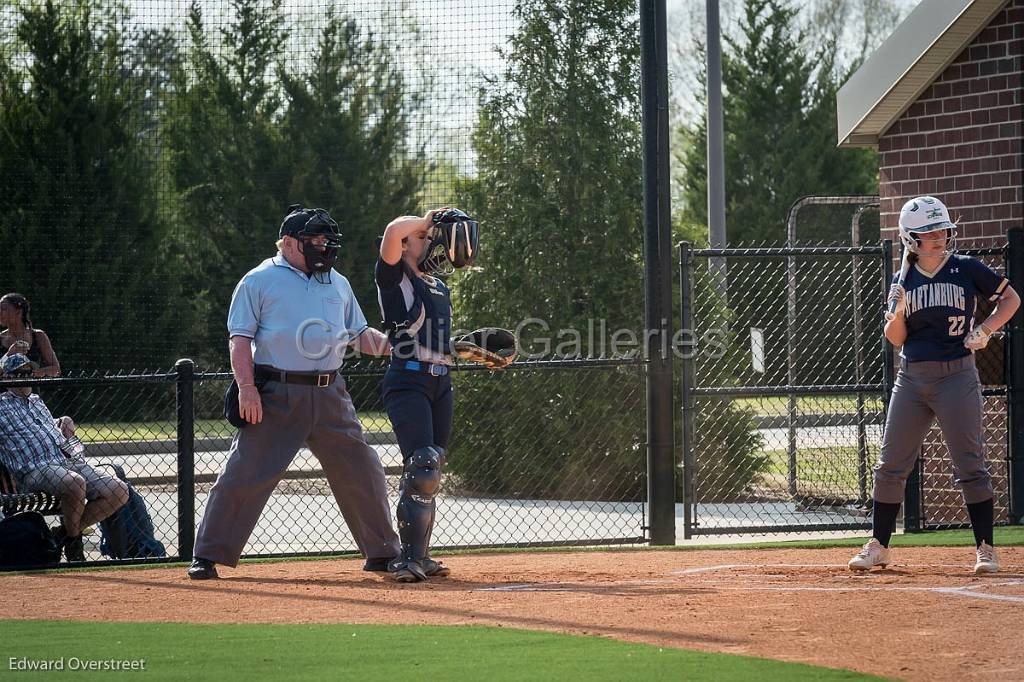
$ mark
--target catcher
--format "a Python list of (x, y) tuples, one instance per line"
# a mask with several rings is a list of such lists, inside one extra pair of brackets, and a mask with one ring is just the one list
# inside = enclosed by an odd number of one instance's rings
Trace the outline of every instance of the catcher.
[(396, 581), (411, 582), (450, 575), (450, 569), (428, 555), (443, 467), (453, 423), (453, 397), (451, 375), (454, 351), (496, 370), (508, 365), (516, 358), (515, 343), (511, 333), (501, 330), (508, 337), (482, 330), (454, 342), (451, 337), (452, 309), (449, 290), (441, 278), (472, 264), (479, 250), (478, 223), (458, 209), (429, 210), (424, 217), (404, 216), (390, 222), (381, 241), (375, 276), (385, 328), (392, 346), (391, 362), (382, 383), (382, 398), (402, 452), (403, 466), (397, 514), (401, 552), (389, 566)]

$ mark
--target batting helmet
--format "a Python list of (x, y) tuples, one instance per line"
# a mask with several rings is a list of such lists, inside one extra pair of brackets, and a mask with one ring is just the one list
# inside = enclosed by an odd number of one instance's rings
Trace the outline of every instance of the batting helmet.
[(939, 230), (947, 230), (946, 248), (944, 253), (949, 254), (955, 252), (956, 233), (956, 226), (950, 219), (947, 208), (939, 199), (929, 196), (921, 196), (906, 202), (902, 208), (899, 219), (899, 233), (901, 241), (911, 253), (917, 253), (920, 245), (920, 239), (918, 235)]

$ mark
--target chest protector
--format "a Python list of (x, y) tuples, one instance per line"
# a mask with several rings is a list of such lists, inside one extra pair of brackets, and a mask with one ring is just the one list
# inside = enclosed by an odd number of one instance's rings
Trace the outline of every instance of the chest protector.
[[(451, 304), (449, 291), (446, 285), (435, 277), (431, 283), (405, 270), (400, 286), (405, 304), (406, 313), (403, 319), (395, 319), (399, 306), (383, 306), (384, 326), (392, 346), (392, 357), (409, 361), (416, 359), (416, 345), (421, 346), (436, 353), (451, 355)], [(411, 286), (411, 305), (406, 295)]]

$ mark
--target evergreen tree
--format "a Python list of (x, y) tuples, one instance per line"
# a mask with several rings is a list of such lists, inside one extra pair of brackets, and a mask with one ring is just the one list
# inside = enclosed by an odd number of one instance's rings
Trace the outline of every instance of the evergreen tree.
[(424, 164), (421, 151), (407, 149), (408, 115), (419, 101), (409, 96), (389, 48), (366, 33), (351, 18), (330, 13), (318, 39), (309, 47), (308, 60), (284, 60), (282, 51), (289, 34), (279, 0), (232, 0), (233, 18), (219, 33), (219, 42), (211, 41), (198, 3), (192, 4), (187, 21), (191, 43), (187, 59), (174, 77), (175, 96), (169, 106), (165, 129), (169, 155), (169, 171), (178, 202), (185, 248), (194, 253), (194, 300), (207, 321), (203, 336), (207, 360), (216, 365), (226, 361), (226, 315), (232, 291), (241, 275), (271, 254), (288, 205), (295, 203), (328, 209), (346, 234), (338, 269), (351, 279), (365, 314), (373, 321), (375, 238), (394, 215), (411, 211), (422, 182)]
[(421, 97), (409, 95), (392, 49), (364, 30), (351, 17), (330, 14), (311, 55), (311, 69), (303, 76), (282, 74), (287, 110), (282, 123), (285, 155), (290, 171), (289, 196), (308, 205), (327, 208), (338, 221), (345, 238), (336, 268), (348, 277), (370, 323), (377, 319), (373, 265), (377, 248), (376, 241), (391, 218), (419, 211), (417, 196), (423, 186), (427, 168), (422, 149), (409, 149), (409, 116), (420, 104)]
[(163, 130), (168, 152), (168, 172), (177, 203), (178, 232), (191, 264), (192, 303), (205, 321), (195, 348), (206, 361), (221, 365), (226, 357), (226, 312), (232, 291), (242, 274), (273, 253), (278, 230), (290, 200), (288, 193), (289, 175), (283, 154), (278, 120), (282, 102), (273, 70), (278, 65), (288, 33), (279, 0), (231, 0), (232, 21), (211, 38), (198, 3), (192, 2), (186, 22), (191, 43), (186, 60), (173, 76), (174, 97), (170, 100)]
[(642, 181), (639, 79), (639, 31), (635, 3), (625, 0), (594, 3), (577, 0), (527, 0), (516, 5), (520, 29), (511, 39), (503, 83), (494, 83), (482, 92), (480, 120), (474, 139), (479, 160), (477, 176), (459, 188), (465, 204), (482, 225), (481, 270), (464, 274), (458, 285), (456, 310), (468, 325), (500, 320), (509, 325), (527, 316), (545, 319), (553, 329), (584, 326), (589, 318), (604, 318), (611, 329), (622, 327), (638, 330), (642, 320)]
[(28, 57), (26, 71), (7, 61), (0, 64), (0, 214), (0, 234), (5, 290), (16, 289), (28, 297), (37, 313), (34, 322), (48, 331), (65, 371), (102, 368), (119, 369), (167, 367), (175, 357), (182, 332), (177, 307), (180, 296), (176, 278), (164, 256), (168, 229), (157, 210), (155, 166), (150, 149), (137, 134), (144, 95), (135, 83), (122, 78), (129, 65), (126, 33), (110, 9), (99, 3), (82, 1), (59, 6), (50, 1), (22, 6), (15, 39), (17, 48)]
[[(817, 35), (813, 44), (799, 24), (797, 7), (782, 0), (744, 0), (737, 35), (723, 36), (722, 66), (726, 177), (726, 218), (730, 243), (777, 243), (785, 238), (785, 223), (789, 206), (800, 197), (813, 194), (871, 194), (877, 192), (877, 156), (873, 151), (836, 148), (835, 94), (859, 60), (843, 71), (836, 62), (838, 36), (834, 32)], [(703, 116), (680, 131), (681, 146), (683, 221), (706, 225), (706, 123)], [(814, 234), (816, 239), (848, 239), (849, 226), (839, 221), (835, 232)], [(703, 111), (706, 87), (702, 76), (697, 96)]]
[[(484, 88), (474, 144), (479, 157), (477, 176), (460, 184), (458, 203), (481, 222), (480, 269), (460, 274), (455, 289), (455, 326), (514, 325), (525, 318), (541, 318), (550, 328), (546, 335), (537, 324), (522, 330), (524, 350), (533, 353), (544, 351), (539, 336), (555, 337), (561, 329), (575, 329), (586, 341), (589, 320), (604, 320), (609, 333), (622, 327), (639, 333), (642, 320), (642, 180), (639, 81), (639, 29), (634, 1), (525, 0), (515, 7), (519, 30), (510, 40), (505, 78)], [(642, 372), (604, 369), (566, 373), (511, 371), (502, 376), (502, 405), (487, 419), (479, 406), (494, 398), (494, 384), (475, 376), (457, 376), (456, 400), (479, 416), (455, 431), (449, 466), (457, 486), (504, 496), (642, 500), (644, 488)], [(559, 354), (597, 354), (602, 349), (577, 346)], [(593, 423), (607, 425), (596, 439)]]

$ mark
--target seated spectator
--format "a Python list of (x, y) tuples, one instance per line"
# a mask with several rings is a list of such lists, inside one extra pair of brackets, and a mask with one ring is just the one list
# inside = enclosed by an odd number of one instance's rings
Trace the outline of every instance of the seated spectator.
[(103, 555), (113, 559), (167, 557), (166, 548), (156, 537), (152, 518), (142, 497), (131, 484), (121, 466), (110, 463), (96, 465), (109, 469), (120, 480), (125, 482), (129, 491), (129, 500), (121, 509), (100, 523), (101, 540), (99, 549)]
[[(125, 482), (95, 470), (77, 453), (65, 452), (68, 439), (74, 435), (75, 426), (70, 417), (54, 418), (38, 394), (34, 394), (31, 387), (13, 387), (0, 392), (0, 460), (11, 473), (20, 489), (30, 492), (42, 491), (58, 497), (61, 503), (62, 527), (55, 533), (68, 561), (85, 561), (81, 530), (109, 517), (127, 502), (129, 495)], [(35, 363), (23, 354), (6, 355), (0, 363), (3, 379), (28, 378), (34, 376)]]
[(0, 326), (5, 327), (0, 334), (0, 348), (4, 355), (24, 354), (38, 366), (32, 375), (38, 377), (55, 377), (60, 375), (60, 366), (49, 338), (43, 330), (33, 328), (30, 316), (30, 305), (25, 297), (16, 293), (9, 293), (0, 298)]

